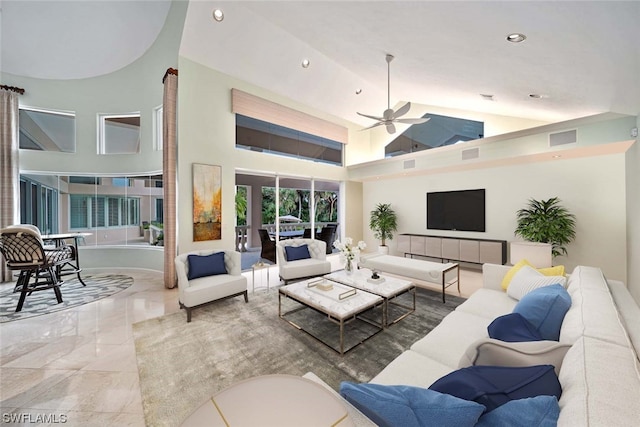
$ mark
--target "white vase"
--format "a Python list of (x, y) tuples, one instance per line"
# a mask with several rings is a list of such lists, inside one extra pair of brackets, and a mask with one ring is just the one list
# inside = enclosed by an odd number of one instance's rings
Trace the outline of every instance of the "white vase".
[(378, 247), (378, 252), (381, 254), (388, 255), (389, 253), (389, 247), (385, 245), (386, 246), (382, 246), (382, 245)]

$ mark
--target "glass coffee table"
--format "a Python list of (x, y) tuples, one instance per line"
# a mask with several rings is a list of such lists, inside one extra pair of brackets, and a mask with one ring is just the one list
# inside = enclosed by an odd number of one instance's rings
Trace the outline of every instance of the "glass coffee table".
[[(303, 331), (342, 355), (384, 329), (384, 316), (381, 309), (380, 322), (371, 319), (369, 312), (375, 315), (377, 308), (383, 305), (384, 299), (380, 296), (323, 278), (315, 278), (288, 285), (279, 288), (279, 317), (298, 329)], [(338, 343), (329, 339), (333, 336), (327, 329), (327, 320), (339, 326)], [(350, 329), (349, 343), (345, 344), (345, 327), (352, 322), (360, 322), (357, 326)], [(294, 308), (287, 309), (283, 303), (288, 299), (295, 301)], [(309, 309), (322, 316), (314, 316), (305, 309)], [(365, 318), (364, 313), (368, 313)]]
[[(380, 280), (375, 280), (371, 279), (372, 271), (366, 268), (362, 268), (356, 270), (349, 274), (345, 270), (341, 270), (322, 276), (325, 278), (332, 281), (341, 283), (348, 286), (377, 295), (383, 298), (383, 328), (396, 323), (415, 311), (416, 305), (416, 289), (415, 284), (409, 281), (389, 276), (379, 275)], [(389, 319), (389, 306), (401, 307), (401, 313), (393, 319)], [(408, 305), (398, 301), (398, 297), (408, 293), (412, 298), (412, 303)]]

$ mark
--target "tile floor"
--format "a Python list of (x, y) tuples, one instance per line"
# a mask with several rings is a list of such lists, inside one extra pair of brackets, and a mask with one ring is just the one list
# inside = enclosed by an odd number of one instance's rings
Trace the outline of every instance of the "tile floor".
[[(92, 303), (47, 315), (0, 324), (0, 423), (11, 425), (51, 425), (63, 423), (68, 426), (114, 425), (121, 426), (144, 426), (144, 420), (131, 324), (147, 319), (179, 311), (177, 289), (164, 289), (162, 273), (144, 270), (123, 269), (107, 271), (116, 274), (126, 274), (134, 277), (134, 285), (118, 294)], [(461, 269), (462, 295), (466, 297), (481, 286), (481, 273), (477, 270)], [(266, 269), (256, 272), (256, 286), (266, 286)], [(271, 267), (269, 274), (271, 288), (278, 285), (277, 267)], [(334, 270), (339, 268), (337, 257), (331, 257)], [(252, 291), (252, 273), (245, 273)], [(453, 285), (447, 293), (458, 294)], [(107, 270), (92, 270), (87, 273), (101, 273)]]

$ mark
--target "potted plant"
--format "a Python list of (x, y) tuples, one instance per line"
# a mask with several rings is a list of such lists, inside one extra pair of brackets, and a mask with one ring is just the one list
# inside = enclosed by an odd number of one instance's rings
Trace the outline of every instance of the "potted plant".
[(386, 240), (393, 240), (393, 232), (397, 231), (397, 216), (393, 209), (391, 209), (391, 204), (378, 203), (375, 209), (370, 212), (370, 220), (369, 224), (370, 228), (374, 233), (374, 238), (381, 240), (381, 244), (378, 250), (383, 253), (388, 253), (388, 248), (386, 245)]
[(514, 234), (530, 242), (547, 243), (552, 244), (552, 257), (567, 255), (567, 250), (565, 246), (575, 238), (575, 216), (560, 204), (559, 198), (555, 197), (547, 200), (540, 200), (530, 199), (526, 207), (517, 211), (517, 227)]

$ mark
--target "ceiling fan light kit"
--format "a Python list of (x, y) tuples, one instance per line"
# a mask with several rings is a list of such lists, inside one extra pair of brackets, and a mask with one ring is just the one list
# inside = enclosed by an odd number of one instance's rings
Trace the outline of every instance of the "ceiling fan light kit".
[(409, 111), (412, 103), (408, 102), (396, 110), (391, 109), (390, 104), (390, 64), (394, 57), (393, 55), (387, 53), (386, 58), (388, 74), (387, 84), (388, 88), (387, 109), (384, 111), (382, 116), (377, 116), (369, 115), (357, 112), (358, 115), (378, 121), (376, 123), (361, 130), (371, 129), (378, 126), (385, 125), (386, 129), (389, 134), (395, 133), (396, 129), (394, 123), (413, 124), (420, 124), (428, 122), (430, 118), (400, 118)]

